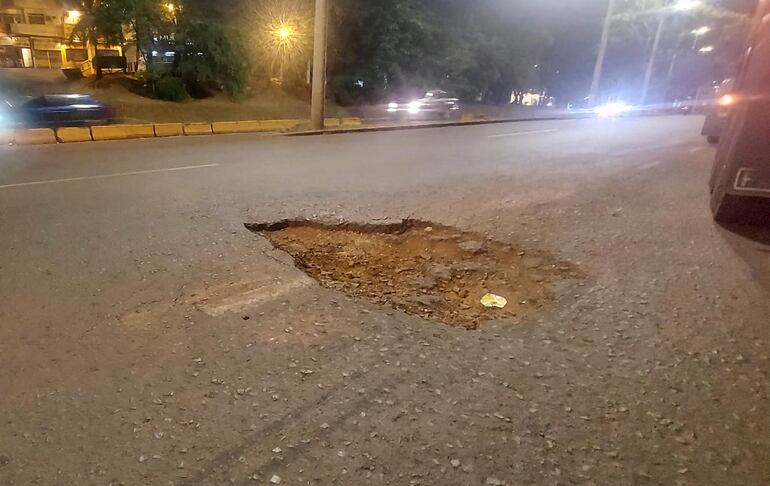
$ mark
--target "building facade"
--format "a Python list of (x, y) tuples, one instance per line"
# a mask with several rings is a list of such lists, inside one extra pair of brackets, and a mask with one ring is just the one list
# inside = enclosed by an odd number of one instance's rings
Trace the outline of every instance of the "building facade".
[(123, 49), (119, 46), (99, 45), (89, 54), (86, 44), (72, 40), (72, 33), (75, 26), (80, 20), (82, 14), (77, 8), (79, 2), (64, 0), (0, 0), (0, 67), (51, 69), (77, 69), (95, 55), (104, 56), (123, 56)]

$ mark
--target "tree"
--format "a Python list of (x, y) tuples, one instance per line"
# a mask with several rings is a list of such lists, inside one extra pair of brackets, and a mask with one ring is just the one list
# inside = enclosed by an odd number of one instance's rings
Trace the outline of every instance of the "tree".
[(117, 10), (112, 8), (102, 0), (81, 0), (81, 6), (82, 14), (77, 24), (73, 27), (72, 40), (78, 40), (96, 46), (100, 40), (112, 43), (119, 43), (124, 40), (123, 33), (123, 17), (119, 15)]
[(81, 0), (81, 7), (83, 14), (80, 20), (73, 30), (73, 36), (95, 46), (101, 41), (113, 44), (125, 45), (128, 40), (136, 41), (137, 51), (137, 63), (143, 53), (142, 46), (148, 44), (154, 35), (160, 31), (169, 29), (169, 19), (163, 15), (163, 5), (160, 0)]
[(474, 2), (459, 0), (391, 0), (387, 2), (371, 0), (338, 0), (332, 12), (332, 34), (330, 42), (330, 69), (332, 89), (339, 102), (352, 102), (356, 100), (377, 101), (406, 90), (439, 87), (456, 91), (465, 99), (495, 103), (508, 103), (512, 91), (539, 88), (538, 60), (548, 40), (543, 30), (535, 25), (546, 17), (524, 0), (481, 0)]
[[(735, 70), (735, 62), (740, 56), (749, 24), (748, 15), (718, 5), (706, 4), (688, 11), (672, 12), (667, 2), (660, 0), (625, 0), (619, 3), (618, 14), (615, 19), (608, 58), (604, 90), (627, 99), (634, 99), (639, 91), (644, 65), (650, 60), (652, 39), (662, 17), (666, 19), (653, 74), (652, 91), (656, 92), (659, 100), (677, 98), (695, 94), (697, 88), (712, 81), (720, 81)], [(715, 43), (715, 52), (707, 55), (698, 52), (698, 47), (706, 44)], [(694, 37), (692, 31), (704, 26), (711, 30), (702, 37)]]
[(182, 78), (194, 94), (212, 86), (220, 88), (233, 97), (238, 97), (244, 94), (246, 88), (248, 71), (246, 58), (240, 37), (235, 32), (226, 30), (218, 23), (195, 18), (185, 18), (180, 22), (177, 34), (177, 52), (174, 72)]

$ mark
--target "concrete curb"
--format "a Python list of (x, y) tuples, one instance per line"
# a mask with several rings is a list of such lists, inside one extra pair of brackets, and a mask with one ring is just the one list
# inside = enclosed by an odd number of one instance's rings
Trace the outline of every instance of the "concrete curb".
[(299, 136), (330, 135), (351, 133), (368, 132), (411, 130), (448, 127), (481, 125), (524, 122), (547, 121), (573, 120), (589, 118), (593, 115), (583, 114), (577, 114), (571, 115), (544, 117), (537, 117), (506, 119), (479, 119), (472, 121), (463, 121), (441, 122), (429, 123), (417, 125), (394, 125), (372, 126), (363, 126), (356, 128), (348, 128), (342, 127), (338, 129), (318, 131), (319, 130), (311, 130), (286, 134), (288, 136)]
[[(22, 129), (13, 131), (0, 132), (0, 143), (12, 143), (19, 145), (49, 144), (94, 141), (108, 141), (144, 138), (158, 138), (221, 134), (272, 132), (284, 132), (301, 126), (306, 120), (287, 119), (283, 120), (263, 120), (229, 121), (206, 123), (171, 123), (110, 125), (86, 127), (62, 127), (55, 130), (48, 128)], [(361, 118), (353, 117), (331, 118), (325, 120), (327, 129), (320, 131), (307, 130), (283, 134), (289, 136), (304, 136), (326, 134), (330, 135), (348, 133), (405, 130), (504, 123), (563, 120), (587, 118), (592, 116), (587, 114), (575, 114), (558, 116), (503, 119), (488, 119), (475, 115), (464, 115), (460, 121), (433, 122), (416, 125), (396, 125), (366, 126)]]
[[(55, 130), (48, 128), (22, 129), (13, 131), (0, 132), (0, 143), (23, 145), (63, 143), (90, 141), (105, 141), (144, 138), (178, 137), (185, 136), (240, 133), (279, 132), (293, 129), (305, 122), (297, 119), (284, 119), (282, 120), (263, 120), (229, 121), (206, 123), (167, 123), (145, 124), (123, 124), (83, 127), (62, 127)], [(334, 126), (363, 126), (361, 118), (345, 118), (343, 119), (330, 119), (329, 123)]]
[(135, 125), (118, 125), (92, 126), (91, 130), (93, 141), (114, 140), (120, 140), (136, 138), (150, 138), (155, 137), (154, 124), (137, 124)]
[(205, 135), (209, 135), (213, 134), (212, 128), (211, 124), (207, 123), (188, 123), (183, 125), (183, 131), (184, 135), (188, 136)]
[(28, 145), (49, 144), (53, 144), (57, 143), (57, 139), (54, 130), (49, 128), (34, 128), (32, 129), (18, 130), (14, 132), (14, 143), (17, 145)]
[(93, 141), (90, 128), (86, 127), (64, 127), (56, 130), (56, 136), (59, 142), (66, 143)]
[(161, 137), (180, 136), (184, 135), (184, 129), (182, 123), (163, 123), (159, 124), (154, 124), (154, 131), (155, 137)]

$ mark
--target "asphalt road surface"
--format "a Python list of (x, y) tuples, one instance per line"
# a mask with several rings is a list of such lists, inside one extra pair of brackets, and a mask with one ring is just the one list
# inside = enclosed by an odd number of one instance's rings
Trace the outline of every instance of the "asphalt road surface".
[[(599, 485), (717, 484), (764, 485), (770, 483), (770, 407), (768, 403), (770, 331), (770, 234), (767, 228), (720, 228), (710, 220), (706, 182), (714, 152), (699, 136), (700, 116), (602, 120), (545, 121), (311, 137), (226, 136), (1, 148), (0, 158), (0, 485), (232, 484)], [(408, 217), (441, 223), (552, 254), (581, 268), (586, 278), (553, 289), (558, 300), (533, 318), (492, 321), (471, 332), (426, 320), (322, 287), (298, 270), (289, 257), (243, 227), (244, 223), (294, 218), (380, 222)]]

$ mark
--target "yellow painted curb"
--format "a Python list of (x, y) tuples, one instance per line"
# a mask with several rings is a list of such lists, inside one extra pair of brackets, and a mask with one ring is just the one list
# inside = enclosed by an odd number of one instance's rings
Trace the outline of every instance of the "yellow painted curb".
[(63, 127), (56, 130), (56, 136), (59, 141), (63, 143), (80, 142), (91, 141), (92, 139), (90, 128), (86, 127)]
[(262, 130), (267, 131), (281, 130), (285, 130), (293, 128), (297, 126), (301, 123), (301, 120), (287, 119), (282, 120), (260, 120), (260, 126)]
[(263, 130), (262, 126), (260, 121), (230, 121), (226, 122), (216, 122), (212, 123), (212, 131), (216, 134), (239, 133), (259, 132)]
[(355, 117), (343, 117), (340, 121), (340, 125), (343, 127), (358, 127), (363, 125), (361, 118)]
[(237, 121), (237, 127), (239, 132), (257, 132), (262, 130), (261, 121)]
[(183, 125), (183, 131), (185, 135), (208, 135), (212, 134), (212, 125), (209, 123), (188, 123)]
[(162, 123), (160, 124), (155, 124), (154, 127), (155, 137), (161, 137), (180, 136), (184, 135), (183, 123)]
[(53, 130), (48, 128), (37, 128), (35, 129), (24, 129), (15, 131), (14, 136), (14, 140), (17, 145), (51, 144), (57, 143), (57, 139)]
[(212, 132), (216, 134), (229, 133), (238, 133), (238, 122), (233, 121), (231, 122), (214, 122), (211, 124)]
[(482, 120), (486, 118), (484, 115), (464, 114), (463, 114), (461, 118), (461, 122), (466, 122)]
[(93, 126), (91, 129), (93, 140), (116, 140), (138, 138), (151, 138), (155, 136), (153, 124), (138, 124), (136, 125), (122, 125), (100, 126)]
[(324, 123), (325, 127), (339, 127), (340, 125), (340, 119), (338, 118), (325, 118)]

